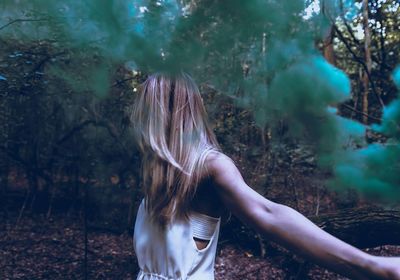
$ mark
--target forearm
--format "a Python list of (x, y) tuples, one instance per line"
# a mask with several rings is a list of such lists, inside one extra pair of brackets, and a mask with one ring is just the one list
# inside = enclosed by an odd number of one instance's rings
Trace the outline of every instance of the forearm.
[(218, 155), (208, 158), (209, 171), (217, 192), (226, 207), (243, 222), (254, 228), (259, 232), (263, 233), (271, 239), (299, 253), (332, 270), (350, 277), (352, 279), (391, 279), (400, 280), (400, 258), (390, 258), (374, 257), (332, 236), (321, 229), (295, 210), (268, 200), (248, 186), (243, 180), (239, 171), (230, 159), (224, 155)]
[(352, 246), (340, 240), (324, 231), (298, 212), (291, 208), (280, 204), (268, 205), (268, 211), (264, 211), (265, 218), (256, 220), (265, 222), (256, 226), (257, 228), (275, 241), (295, 251), (332, 270), (350, 277), (353, 279), (371, 279), (372, 276), (368, 269), (371, 265), (370, 264), (373, 260), (371, 256)]

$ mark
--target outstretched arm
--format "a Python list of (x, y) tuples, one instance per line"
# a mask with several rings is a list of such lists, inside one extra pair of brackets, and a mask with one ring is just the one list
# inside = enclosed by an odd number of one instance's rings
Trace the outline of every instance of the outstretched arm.
[(222, 154), (214, 154), (209, 156), (207, 164), (217, 191), (226, 207), (243, 222), (274, 241), (334, 271), (355, 279), (400, 279), (400, 258), (384, 258), (372, 256), (338, 239), (324, 231), (298, 212), (291, 208), (266, 199), (248, 186), (244, 181), (240, 173), (232, 161), (226, 156)]

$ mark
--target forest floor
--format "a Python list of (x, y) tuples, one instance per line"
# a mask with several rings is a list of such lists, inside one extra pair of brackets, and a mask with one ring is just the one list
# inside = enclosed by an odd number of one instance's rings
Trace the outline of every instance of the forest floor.
[[(0, 280), (17, 279), (135, 279), (138, 272), (138, 265), (134, 253), (131, 233), (123, 233), (109, 224), (98, 225), (100, 221), (115, 220), (123, 225), (127, 221), (125, 212), (128, 208), (119, 202), (110, 206), (99, 204), (91, 204), (91, 212), (100, 213), (106, 212), (107, 219), (101, 215), (94, 220), (88, 219), (87, 242), (87, 250), (85, 250), (85, 235), (82, 205), (68, 215), (66, 211), (56, 211), (48, 218), (42, 214), (31, 214), (31, 211), (25, 211), (17, 225), (19, 207), (23, 201), (23, 195), (19, 199), (11, 198), (9, 207), (0, 204), (3, 209), (9, 209), (8, 212), (0, 211)], [(249, 230), (233, 218), (230, 222), (222, 226), (219, 241), (215, 269), (216, 280), (256, 280), (283, 279), (287, 280), (320, 279), (347, 279), (324, 269), (289, 252), (275, 244), (259, 239), (255, 233)], [(341, 196), (325, 187), (327, 175), (316, 171), (313, 165), (304, 164), (313, 161), (299, 157), (305, 153), (301, 151), (290, 155), (293, 160), (299, 158), (297, 165), (284, 166), (285, 162), (269, 171), (263, 163), (263, 157), (256, 165), (253, 158), (243, 160), (239, 157), (235, 158), (250, 186), (261, 186), (255, 189), (272, 200), (292, 207), (310, 218), (329, 213), (336, 213), (338, 209), (360, 207), (367, 203), (350, 192)], [(370, 253), (382, 256), (400, 256), (400, 246), (383, 246), (365, 250)], [(62, 197), (53, 204), (55, 210), (62, 205), (66, 197)], [(266, 170), (274, 175), (264, 176)], [(121, 213), (114, 215), (116, 208)], [(122, 192), (121, 197), (128, 195)], [(97, 197), (91, 194), (92, 200)], [(21, 185), (15, 189), (23, 189)], [(262, 251), (266, 252), (262, 258)], [(112, 199), (107, 197), (107, 201)]]
[[(58, 216), (48, 219), (40, 215), (25, 215), (16, 227), (16, 217), (10, 216), (1, 218), (0, 245), (0, 279), (85, 279), (85, 270), (88, 279), (135, 279), (138, 268), (132, 244), (132, 234), (120, 234), (104, 231), (89, 229), (87, 237), (87, 265), (85, 269), (84, 252), (84, 233), (82, 219), (78, 217)], [(265, 258), (260, 257), (253, 251), (233, 243), (222, 236), (219, 244), (216, 262), (216, 280), (257, 279), (346, 279), (294, 256), (274, 244), (267, 244)], [(367, 250), (376, 255), (400, 255), (400, 247), (392, 246), (383, 246)]]

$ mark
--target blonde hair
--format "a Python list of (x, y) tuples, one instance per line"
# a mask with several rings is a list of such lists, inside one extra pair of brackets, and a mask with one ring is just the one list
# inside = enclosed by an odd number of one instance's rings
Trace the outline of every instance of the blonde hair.
[(207, 121), (207, 116), (198, 87), (189, 75), (183, 73), (173, 76), (157, 73), (148, 77), (142, 85), (133, 108), (131, 119), (139, 146), (142, 152), (143, 187), (145, 198), (145, 206), (153, 219), (164, 225), (171, 221), (176, 216), (187, 218), (188, 210), (204, 171), (205, 158), (212, 151), (220, 150), (215, 136)]

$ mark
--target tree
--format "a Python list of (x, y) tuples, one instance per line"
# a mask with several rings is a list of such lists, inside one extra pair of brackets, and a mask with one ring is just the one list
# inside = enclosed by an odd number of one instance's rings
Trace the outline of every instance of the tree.
[(362, 14), (363, 16), (364, 39), (364, 43), (365, 61), (366, 69), (364, 70), (362, 78), (363, 82), (363, 122), (367, 125), (369, 121), (368, 119), (369, 99), (369, 86), (370, 82), (369, 77), (372, 67), (371, 52), (370, 48), (371, 42), (371, 38), (369, 25), (368, 6), (368, 0), (363, 0), (362, 4), (363, 10)]

